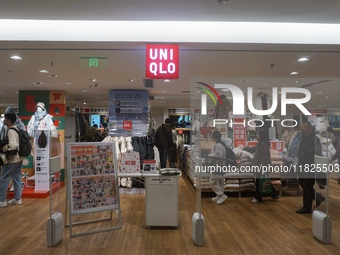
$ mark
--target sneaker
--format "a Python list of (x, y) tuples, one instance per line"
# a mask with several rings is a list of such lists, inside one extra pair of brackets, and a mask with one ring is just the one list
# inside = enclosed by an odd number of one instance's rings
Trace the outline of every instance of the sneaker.
[(216, 204), (220, 205), (221, 204), (229, 197), (227, 195), (223, 194), (223, 196), (222, 194), (216, 202)]
[(255, 198), (250, 202), (255, 203), (259, 203), (259, 201)]
[(7, 205), (7, 201), (2, 201), (4, 202), (0, 202), (0, 209), (2, 207), (6, 207)]
[(212, 201), (217, 202), (220, 197), (219, 195), (218, 195), (214, 197), (213, 196)]
[(21, 199), (17, 200), (14, 198), (13, 199), (8, 201), (8, 204), (13, 205), (21, 205), (22, 204), (22, 200)]

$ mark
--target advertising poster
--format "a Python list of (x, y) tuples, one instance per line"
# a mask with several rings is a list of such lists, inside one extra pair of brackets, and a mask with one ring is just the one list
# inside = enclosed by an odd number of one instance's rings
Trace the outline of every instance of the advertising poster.
[(50, 137), (50, 132), (42, 130), (36, 130), (35, 133), (34, 145), (35, 149), (35, 154), (34, 152), (35, 160), (35, 192), (44, 191), (48, 191), (49, 189), (49, 173), (50, 143), (49, 145)]
[(118, 209), (119, 204), (118, 189), (115, 167), (114, 144), (112, 143), (70, 143), (68, 148), (70, 157), (69, 164), (69, 188), (71, 192), (70, 203), (71, 203), (70, 208), (72, 213), (75, 214), (97, 211)]
[(147, 134), (148, 126), (148, 92), (141, 90), (110, 90), (109, 99), (109, 124), (110, 134), (116, 136), (139, 136)]

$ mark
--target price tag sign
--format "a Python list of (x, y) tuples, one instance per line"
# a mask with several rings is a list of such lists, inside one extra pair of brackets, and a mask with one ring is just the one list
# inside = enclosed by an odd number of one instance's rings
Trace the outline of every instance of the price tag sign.
[(131, 152), (122, 153), (121, 167), (120, 169), (122, 173), (140, 173), (140, 159), (139, 152), (133, 152), (135, 151)]

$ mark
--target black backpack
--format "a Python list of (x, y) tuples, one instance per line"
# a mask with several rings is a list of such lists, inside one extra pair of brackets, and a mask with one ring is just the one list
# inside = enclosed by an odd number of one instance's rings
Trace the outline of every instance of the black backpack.
[(30, 155), (32, 150), (32, 146), (30, 141), (30, 137), (27, 131), (20, 129), (19, 130), (15, 128), (10, 128), (17, 132), (19, 136), (19, 147), (18, 152), (19, 156), (24, 156), (22, 157), (28, 156)]
[(226, 146), (223, 142), (218, 142), (221, 143), (223, 145), (226, 150), (226, 165), (229, 166), (227, 165), (233, 166), (237, 166), (236, 158), (235, 154), (232, 149)]

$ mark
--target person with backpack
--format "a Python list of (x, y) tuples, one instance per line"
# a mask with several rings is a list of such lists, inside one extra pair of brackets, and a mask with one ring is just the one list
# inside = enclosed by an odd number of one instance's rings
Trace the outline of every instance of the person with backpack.
[[(16, 116), (16, 120), (14, 124), (14, 126), (15, 126), (20, 130), (26, 131), (26, 128), (24, 124), (21, 120), (19, 116), (17, 114), (13, 106), (8, 106), (5, 111), (5, 115), (7, 113), (15, 114)], [(1, 141), (8, 140), (7, 139), (7, 133), (8, 129), (7, 126), (2, 123), (1, 124), (3, 125), (0, 125), (0, 139)], [(3, 160), (3, 161), (7, 163), (7, 160), (6, 155), (0, 152), (0, 155)], [(14, 191), (14, 187), (13, 184), (10, 190), (10, 191)], [(6, 145), (7, 143), (7, 141), (6, 141)], [(0, 146), (2, 146), (1, 143)]]
[[(258, 171), (256, 174), (256, 186), (255, 197), (252, 201), (252, 203), (257, 203), (262, 202), (262, 198), (263, 194), (260, 191), (259, 187), (260, 179), (262, 175), (262, 171), (261, 166), (267, 166), (271, 165), (270, 148), (271, 144), (270, 146), (269, 134), (268, 129), (264, 128), (260, 128), (257, 132), (258, 143), (254, 146), (250, 147), (243, 147), (243, 150), (253, 153), (255, 153), (254, 161), (254, 165), (259, 167)], [(279, 193), (275, 189), (271, 183), (271, 189), (272, 191), (270, 195), (272, 199), (276, 199), (279, 197)]]
[[(22, 205), (22, 185), (21, 170), (23, 157), (18, 154), (19, 146), (19, 135), (14, 129), (18, 129), (14, 124), (17, 118), (16, 114), (10, 113), (5, 113), (4, 125), (6, 125), (8, 129), (7, 134), (8, 140), (8, 144), (7, 144), (1, 148), (1, 151), (5, 153), (8, 159), (8, 163), (2, 166), (0, 181), (0, 207), (5, 207), (9, 204), (14, 205)], [(14, 198), (7, 203), (7, 193), (8, 185), (12, 177), (13, 181), (14, 187)]]
[[(223, 203), (228, 197), (228, 196), (224, 194), (224, 172), (222, 171), (220, 172), (212, 172), (210, 175), (210, 179), (209, 181), (212, 189), (215, 193), (217, 195), (211, 199), (219, 205)], [(212, 138), (215, 143), (215, 145), (212, 151), (209, 155), (209, 157), (217, 159), (221, 159), (223, 160), (218, 160), (215, 162), (221, 162), (221, 164), (225, 165), (226, 160), (224, 159), (227, 159), (227, 152), (226, 147), (221, 140), (221, 135), (220, 131), (216, 130), (212, 133)], [(220, 163), (215, 163), (218, 164)]]

